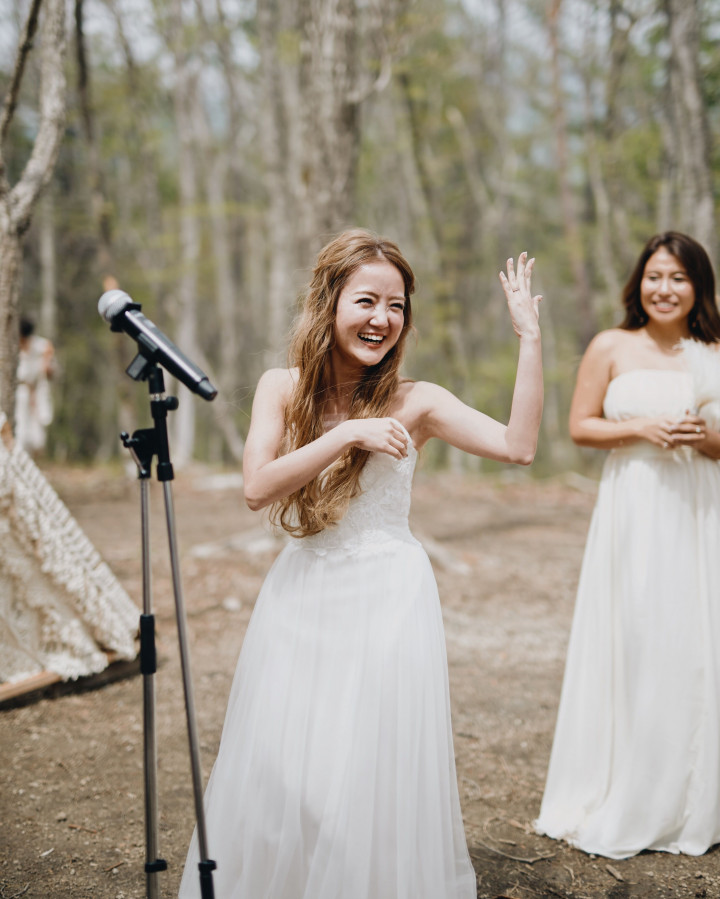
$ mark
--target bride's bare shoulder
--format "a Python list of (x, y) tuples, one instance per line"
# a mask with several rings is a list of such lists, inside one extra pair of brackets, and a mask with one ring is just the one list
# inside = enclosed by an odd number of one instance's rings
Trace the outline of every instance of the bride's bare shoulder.
[(434, 400), (441, 394), (447, 394), (446, 389), (434, 383), (426, 381), (410, 381), (408, 380), (401, 383), (398, 389), (397, 396), (402, 398), (405, 402), (414, 406), (424, 406), (430, 401)]
[(298, 379), (298, 368), (278, 368), (267, 369), (261, 376), (260, 381), (270, 383), (276, 386), (283, 386), (285, 385), (294, 386)]
[(298, 380), (298, 372), (296, 368), (289, 369), (281, 368), (273, 368), (265, 371), (259, 379), (256, 390), (256, 395), (274, 394), (286, 399), (290, 396)]

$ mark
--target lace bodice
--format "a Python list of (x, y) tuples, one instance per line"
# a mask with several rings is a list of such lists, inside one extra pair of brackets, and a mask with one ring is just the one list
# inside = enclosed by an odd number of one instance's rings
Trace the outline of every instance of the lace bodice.
[(318, 534), (291, 541), (291, 545), (299, 549), (308, 549), (323, 555), (330, 550), (356, 555), (370, 549), (374, 552), (386, 547), (390, 549), (397, 540), (418, 544), (409, 529), (408, 518), (410, 508), (411, 486), (417, 457), (417, 453), (409, 437), (407, 456), (400, 461), (384, 453), (372, 453), (363, 469), (360, 478), (360, 493), (352, 499), (345, 515), (338, 524), (326, 529)]

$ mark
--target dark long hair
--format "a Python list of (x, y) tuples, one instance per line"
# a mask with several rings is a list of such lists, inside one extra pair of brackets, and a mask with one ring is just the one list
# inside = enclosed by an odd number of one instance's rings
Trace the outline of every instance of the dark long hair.
[(636, 330), (647, 324), (648, 318), (640, 303), (641, 284), (647, 262), (652, 255), (663, 247), (683, 265), (694, 288), (695, 303), (687, 318), (691, 337), (705, 343), (720, 342), (720, 314), (715, 293), (715, 279), (711, 263), (706, 251), (698, 242), (684, 233), (673, 231), (666, 231), (651, 237), (641, 252), (634, 269), (623, 290), (623, 304), (625, 308), (625, 317), (619, 327), (628, 330)]

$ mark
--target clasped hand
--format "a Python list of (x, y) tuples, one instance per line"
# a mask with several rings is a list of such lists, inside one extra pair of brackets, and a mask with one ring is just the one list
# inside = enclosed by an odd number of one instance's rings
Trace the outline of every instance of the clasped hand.
[(351, 441), (354, 446), (372, 452), (383, 452), (398, 459), (402, 459), (407, 456), (408, 438), (406, 430), (396, 419), (389, 417), (383, 418), (349, 419), (340, 426), (351, 431)]
[(688, 411), (680, 420), (660, 419), (649, 419), (644, 430), (645, 439), (649, 442), (666, 449), (682, 446), (689, 446), (697, 448), (704, 442), (707, 436), (707, 428), (705, 420), (699, 416)]

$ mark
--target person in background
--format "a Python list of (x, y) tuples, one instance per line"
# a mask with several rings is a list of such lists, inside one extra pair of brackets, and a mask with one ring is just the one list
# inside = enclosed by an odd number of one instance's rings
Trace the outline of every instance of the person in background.
[(15, 415), (15, 438), (24, 449), (33, 455), (43, 452), (46, 442), (46, 430), (53, 418), (53, 406), (50, 382), (55, 373), (55, 354), (53, 345), (50, 340), (36, 335), (34, 322), (28, 316), (21, 316), (19, 328), (20, 332)]
[(575, 443), (608, 451), (585, 551), (547, 780), (536, 830), (586, 851), (611, 858), (626, 858), (647, 849), (698, 855), (720, 840), (720, 322), (712, 267), (705, 249), (688, 235), (670, 231), (652, 237), (644, 247), (623, 292), (625, 316), (619, 327), (596, 335), (580, 364), (570, 415), (570, 432)]

